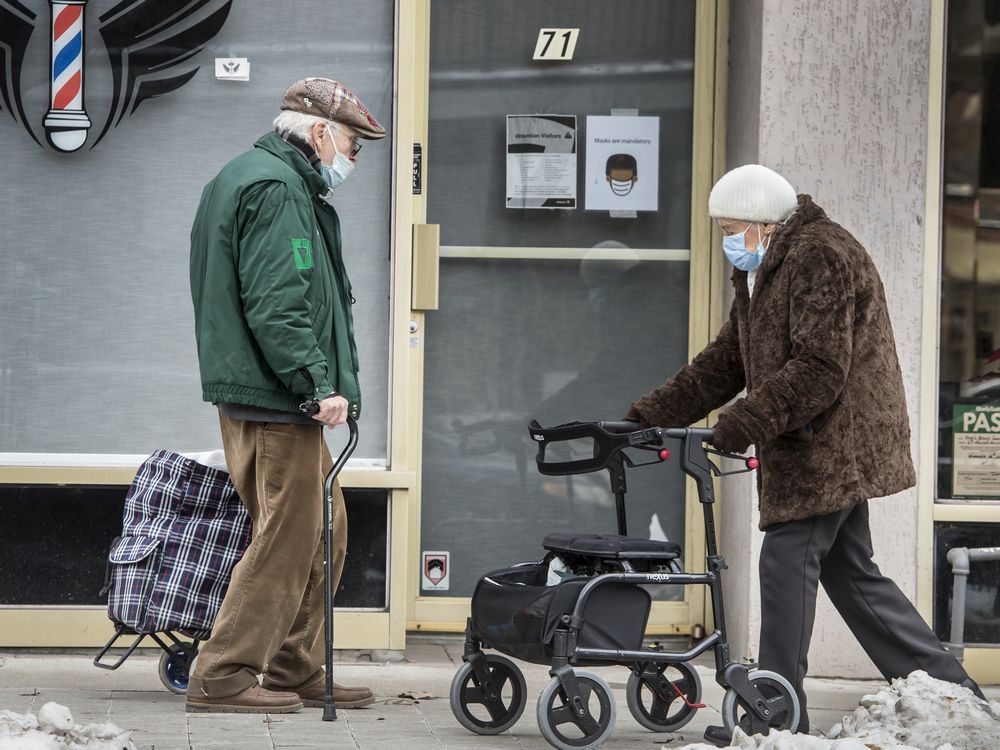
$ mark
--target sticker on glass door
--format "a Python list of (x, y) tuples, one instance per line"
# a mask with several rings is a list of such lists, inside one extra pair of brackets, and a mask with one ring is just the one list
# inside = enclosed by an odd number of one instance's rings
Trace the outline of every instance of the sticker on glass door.
[(423, 551), (422, 556), (422, 575), (421, 590), (431, 590), (435, 591), (448, 590), (450, 585), (450, 552), (442, 551)]
[(528, 115), (508, 114), (507, 121), (506, 207), (513, 209), (575, 209), (577, 204), (576, 196), (577, 182), (577, 128), (576, 117), (572, 115)]
[(653, 116), (588, 116), (586, 120), (587, 134), (586, 157), (586, 181), (585, 210), (609, 210), (658, 211), (659, 157), (659, 140), (660, 118)]

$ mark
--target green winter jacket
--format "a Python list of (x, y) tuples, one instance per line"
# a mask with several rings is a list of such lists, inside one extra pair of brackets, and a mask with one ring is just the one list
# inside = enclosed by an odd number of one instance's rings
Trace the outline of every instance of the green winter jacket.
[(318, 172), (298, 150), (272, 131), (259, 139), (254, 148), (234, 158), (204, 189), (191, 232), (190, 276), (204, 401), (234, 403), (294, 412), (303, 401), (324, 398), (336, 391), (349, 402), (349, 414), (357, 419), (361, 408), (356, 345), (354, 341), (351, 287), (342, 261), (340, 229), (337, 214), (325, 198), (331, 194)]

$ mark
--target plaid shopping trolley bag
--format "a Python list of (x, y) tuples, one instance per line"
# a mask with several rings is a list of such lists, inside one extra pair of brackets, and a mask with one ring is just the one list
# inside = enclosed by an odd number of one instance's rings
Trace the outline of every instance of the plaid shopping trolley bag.
[[(197, 652), (198, 642), (207, 638), (226, 591), (233, 569), (251, 539), (251, 521), (231, 482), (228, 473), (171, 451), (161, 450), (148, 457), (139, 468), (125, 499), (122, 535), (112, 541), (104, 590), (108, 596), (108, 615), (115, 625), (115, 634), (95, 657), (94, 666), (116, 670), (148, 635), (163, 649), (159, 675), (167, 688), (180, 694), (186, 690), (189, 668)], [(137, 636), (122, 657), (109, 665), (100, 661), (123, 634)], [(182, 642), (177, 633), (193, 639), (193, 643)]]

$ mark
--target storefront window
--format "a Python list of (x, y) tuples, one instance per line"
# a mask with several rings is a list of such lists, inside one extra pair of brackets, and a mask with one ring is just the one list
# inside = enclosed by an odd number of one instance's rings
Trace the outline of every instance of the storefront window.
[(978, 503), (1000, 501), (1000, 1), (978, 0), (949, 3), (945, 116), (943, 238), (942, 266), (939, 428), (937, 500)]
[[(392, 125), (394, 0), (346, 4), (332, 12), (327, 0), (306, 0), (290, 8), (261, 0), (215, 0), (193, 4), (93, 0), (77, 6), (25, 0), (0, 7), (0, 74), (7, 80), (0, 103), (0, 454), (0, 464), (29, 461), (83, 466), (110, 460), (108, 454), (146, 455), (156, 449), (202, 450), (220, 445), (216, 410), (202, 402), (188, 276), (189, 233), (202, 188), (222, 166), (270, 129), (286, 85), (306, 75), (336, 76), (355, 89), (382, 123)], [(361, 363), (364, 419), (357, 457), (384, 463), (387, 456), (391, 130), (388, 138), (365, 149), (349, 188), (337, 192), (337, 207), (342, 219), (345, 258), (357, 301), (354, 312)], [(49, 114), (57, 102), (76, 112), (66, 123), (91, 122), (60, 141)], [(248, 80), (219, 80), (215, 62), (245, 57), (249, 62)], [(50, 54), (61, 68), (50, 93)], [(66, 12), (53, 28), (50, 14)]]

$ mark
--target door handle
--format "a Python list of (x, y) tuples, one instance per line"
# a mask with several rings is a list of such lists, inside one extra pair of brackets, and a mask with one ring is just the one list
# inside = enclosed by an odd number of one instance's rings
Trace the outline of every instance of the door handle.
[(413, 224), (411, 310), (438, 310), (439, 296), (440, 225), (434, 224)]

